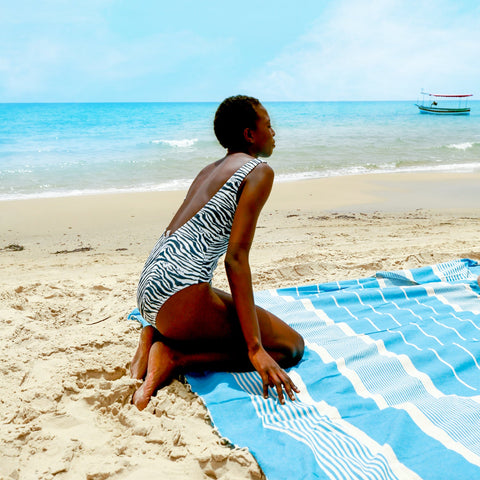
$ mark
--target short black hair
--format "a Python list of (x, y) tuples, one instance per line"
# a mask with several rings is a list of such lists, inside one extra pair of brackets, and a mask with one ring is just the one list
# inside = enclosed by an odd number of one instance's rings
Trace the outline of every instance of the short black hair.
[(236, 95), (225, 99), (219, 106), (216, 112), (214, 122), (214, 132), (219, 142), (224, 148), (234, 150), (242, 150), (245, 146), (245, 140), (243, 135), (245, 127), (255, 129), (258, 116), (256, 108), (261, 105), (260, 101), (256, 98), (243, 95)]

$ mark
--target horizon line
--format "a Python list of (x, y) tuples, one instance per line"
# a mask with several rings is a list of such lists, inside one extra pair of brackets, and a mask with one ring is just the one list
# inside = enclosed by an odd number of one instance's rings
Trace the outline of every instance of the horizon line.
[[(199, 103), (204, 103), (217, 104), (224, 100), (220, 100), (148, 100), (144, 101), (128, 100), (110, 100), (100, 101), (96, 100), (88, 101), (0, 101), (0, 105), (55, 104), (150, 104), (175, 104), (182, 103), (186, 104)], [(355, 103), (378, 102), (414, 102), (418, 100), (414, 98), (408, 99), (391, 99), (387, 100), (383, 99), (355, 100), (262, 100), (262, 103)], [(472, 99), (471, 101), (476, 101)]]

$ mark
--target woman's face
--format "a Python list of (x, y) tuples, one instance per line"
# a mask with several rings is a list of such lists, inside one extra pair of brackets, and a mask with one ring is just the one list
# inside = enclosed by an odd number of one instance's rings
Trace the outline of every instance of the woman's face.
[(275, 147), (275, 142), (274, 140), (275, 132), (272, 128), (270, 118), (265, 108), (261, 105), (256, 107), (257, 117), (256, 127), (255, 130), (251, 130), (252, 140), (253, 138), (252, 149), (252, 153), (255, 156), (264, 157), (268, 157), (272, 154)]

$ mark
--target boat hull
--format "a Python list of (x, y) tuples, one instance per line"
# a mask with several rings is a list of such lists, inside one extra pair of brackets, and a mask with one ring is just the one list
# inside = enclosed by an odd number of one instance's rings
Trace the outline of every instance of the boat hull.
[(458, 108), (450, 108), (432, 107), (415, 104), (419, 109), (421, 113), (433, 114), (446, 115), (466, 115), (470, 114), (470, 107)]

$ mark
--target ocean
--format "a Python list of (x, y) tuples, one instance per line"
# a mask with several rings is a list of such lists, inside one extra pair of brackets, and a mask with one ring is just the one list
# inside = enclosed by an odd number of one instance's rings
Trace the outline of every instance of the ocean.
[[(217, 103), (87, 103), (53, 104), (0, 104), (0, 200), (67, 196), (100, 193), (185, 189), (203, 166), (222, 157), (226, 153), (216, 140), (213, 131), (213, 119)], [(276, 149), (268, 161), (276, 173), (276, 181), (285, 181), (343, 175), (391, 172), (480, 172), (480, 101), (470, 101), (471, 114), (467, 116), (440, 116), (420, 114), (413, 100), (384, 102), (265, 102), (276, 133)]]

